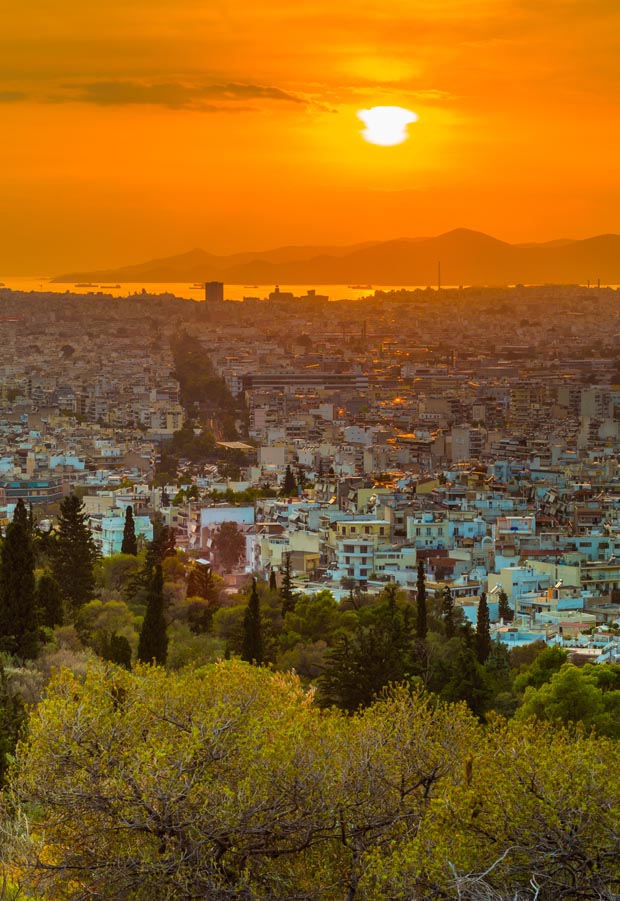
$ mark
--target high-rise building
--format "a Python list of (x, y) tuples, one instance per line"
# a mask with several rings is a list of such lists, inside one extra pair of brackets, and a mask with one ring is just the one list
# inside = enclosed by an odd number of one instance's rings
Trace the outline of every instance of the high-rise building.
[(208, 302), (223, 302), (224, 298), (224, 284), (221, 282), (213, 281), (205, 283), (205, 300)]

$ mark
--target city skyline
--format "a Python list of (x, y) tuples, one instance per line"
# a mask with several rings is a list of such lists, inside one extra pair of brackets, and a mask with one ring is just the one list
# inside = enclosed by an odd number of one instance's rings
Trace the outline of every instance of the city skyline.
[[(620, 129), (615, 115), (619, 62), (617, 39), (620, 11), (611, 0), (596, 0), (586, 5), (571, 0), (492, 0), (427, 2), (328, 6), (323, 0), (290, 7), (276, 0), (255, 7), (193, 0), (97, 4), (43, 1), (7, 11), (0, 43), (4, 63), (0, 99), (6, 136), (1, 148), (3, 228), (0, 273), (54, 273), (69, 268), (118, 266), (199, 246), (217, 254), (289, 244), (339, 244), (431, 235), (459, 227), (478, 229), (509, 242), (578, 238), (620, 230), (617, 223), (620, 176), (614, 156)], [(359, 110), (394, 104), (417, 114), (406, 141), (396, 146), (375, 146), (363, 140)]]

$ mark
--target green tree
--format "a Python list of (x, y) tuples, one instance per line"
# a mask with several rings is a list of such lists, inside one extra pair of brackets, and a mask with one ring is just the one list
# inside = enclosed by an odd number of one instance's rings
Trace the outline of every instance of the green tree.
[(164, 666), (166, 661), (168, 644), (167, 627), (165, 616), (165, 604), (163, 590), (163, 580), (162, 567), (159, 562), (154, 568), (148, 594), (146, 612), (140, 633), (137, 654), (138, 660), (144, 663), (153, 663)]
[(19, 518), (9, 524), (0, 551), (0, 641), (4, 649), (23, 659), (30, 659), (36, 656), (38, 648), (38, 626), (35, 593), (34, 556), (31, 537), (27, 526)]
[(128, 505), (126, 509), (125, 520), (121, 549), (121, 553), (129, 555), (136, 556), (138, 552), (132, 506)]
[(513, 621), (514, 617), (514, 611), (508, 602), (508, 598), (506, 593), (502, 588), (498, 594), (498, 616), (505, 623), (509, 623)]
[(76, 614), (75, 627), (83, 643), (94, 650), (99, 655), (107, 659), (111, 640), (114, 635), (121, 635), (135, 642), (136, 637), (136, 618), (126, 603), (117, 598), (106, 601), (96, 599), (85, 604)]
[(219, 600), (218, 592), (214, 575), (209, 565), (196, 562), (189, 569), (187, 580), (187, 597), (199, 597), (205, 599), (214, 609), (218, 606)]
[(550, 646), (539, 650), (533, 662), (521, 670), (515, 677), (513, 683), (513, 689), (518, 694), (523, 694), (529, 686), (538, 688), (550, 681), (552, 677), (567, 662), (568, 652), (559, 646)]
[(479, 663), (484, 664), (489, 656), (491, 649), (490, 622), (489, 611), (487, 600), (486, 593), (482, 592), (480, 596), (477, 610), (476, 629), (476, 655)]
[(455, 633), (454, 612), (454, 601), (450, 587), (446, 585), (442, 592), (442, 615), (445, 627), (445, 633), (447, 638), (449, 639), (453, 637)]
[(225, 572), (230, 572), (239, 562), (245, 554), (245, 538), (243, 534), (236, 523), (232, 521), (226, 521), (220, 525), (215, 535), (214, 544), (217, 556), (222, 567)]
[(260, 666), (264, 661), (264, 651), (263, 630), (259, 596), (257, 588), (256, 579), (253, 578), (251, 591), (243, 619), (243, 643), (241, 656), (243, 660)]
[(277, 583), (276, 570), (271, 567), (269, 575), (269, 587), (270, 591), (275, 592), (277, 591)]
[(290, 465), (286, 465), (285, 474), (280, 495), (283, 497), (294, 497), (297, 493), (297, 484), (292, 470)]
[(28, 511), (22, 498), (18, 498), (15, 507), (13, 515), (13, 521), (21, 524), (25, 530), (31, 533), (32, 521)]
[(448, 666), (448, 676), (439, 692), (440, 697), (446, 701), (454, 703), (462, 700), (477, 717), (482, 718), (488, 708), (492, 693), (491, 687), (483, 666), (479, 663), (473, 650), (467, 646), (462, 638), (453, 638), (448, 644), (450, 651)]
[(288, 552), (284, 554), (281, 572), (282, 579), (281, 583), (280, 594), (282, 601), (282, 612), (283, 616), (295, 609), (296, 599), (296, 593), (293, 589), (292, 584), (291, 554)]
[(44, 571), (36, 584), (36, 605), (38, 618), (40, 625), (53, 629), (56, 625), (62, 625), (65, 619), (63, 597), (62, 590), (53, 576), (50, 572)]
[(620, 738), (620, 666), (613, 664), (594, 665), (589, 663), (581, 669), (565, 662), (560, 669), (552, 674), (549, 680), (538, 687), (530, 686), (526, 689), (523, 704), (517, 715), (518, 719), (526, 719), (531, 716), (551, 722), (570, 724), (582, 723), (587, 729), (595, 728), (597, 733), (616, 739)]
[(281, 643), (283, 647), (290, 648), (300, 642), (311, 644), (321, 640), (333, 644), (340, 633), (353, 631), (357, 623), (357, 615), (352, 611), (344, 611), (329, 590), (324, 589), (314, 594), (300, 594), (294, 610), (287, 613), (284, 619)]
[(164, 524), (160, 515), (156, 515), (153, 520), (153, 540), (148, 543), (141, 568), (126, 580), (124, 591), (127, 600), (135, 605), (139, 605), (147, 602), (147, 598), (152, 582), (154, 567), (175, 556), (176, 552), (176, 536), (175, 529)]
[(424, 562), (421, 559), (418, 564), (417, 577), (417, 627), (416, 632), (418, 640), (422, 641), (426, 638), (427, 632), (427, 616), (426, 593), (426, 586)]
[(411, 668), (411, 635), (405, 614), (396, 603), (395, 591), (388, 591), (386, 598), (373, 607), (362, 608), (358, 615), (358, 623), (353, 634), (343, 634), (325, 654), (323, 673), (318, 681), (320, 702), (326, 706), (333, 705), (350, 712), (369, 705), (387, 685), (407, 681)]
[(176, 534), (174, 528), (164, 524), (160, 516), (153, 517), (153, 540), (147, 544), (147, 558), (149, 568), (157, 563), (163, 563), (164, 559), (174, 555), (176, 552)]
[(131, 667), (132, 655), (131, 646), (127, 638), (123, 635), (119, 635), (115, 633), (110, 639), (105, 656), (105, 659), (129, 670)]
[(95, 585), (94, 567), (98, 557), (98, 552), (88, 525), (83, 503), (76, 495), (71, 494), (61, 502), (59, 517), (59, 526), (53, 554), (52, 572), (75, 613), (86, 602), (92, 599)]

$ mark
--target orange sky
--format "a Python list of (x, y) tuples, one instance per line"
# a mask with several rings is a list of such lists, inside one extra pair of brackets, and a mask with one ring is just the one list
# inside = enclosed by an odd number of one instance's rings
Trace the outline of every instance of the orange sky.
[[(338, 243), (435, 234), (460, 226), (478, 229), (513, 242), (620, 232), (620, 2), (616, 0), (363, 0), (259, 0), (30, 0), (5, 6), (0, 33), (0, 274), (54, 273), (66, 269), (119, 265), (199, 247), (219, 253), (297, 243)], [(419, 114), (406, 143), (390, 148), (364, 143), (356, 110), (376, 105), (401, 105)]]

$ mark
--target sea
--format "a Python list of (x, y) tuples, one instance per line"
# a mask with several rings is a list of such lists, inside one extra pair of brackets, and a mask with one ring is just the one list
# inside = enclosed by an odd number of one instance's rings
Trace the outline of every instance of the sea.
[[(104, 295), (118, 297), (129, 297), (142, 294), (153, 295), (171, 294), (181, 298), (203, 301), (205, 297), (204, 284), (180, 282), (165, 283), (161, 282), (99, 283), (57, 283), (52, 281), (50, 276), (0, 276), (0, 287), (22, 292), (51, 292), (61, 294), (69, 293), (81, 296), (93, 296)], [(326, 295), (330, 301), (351, 300), (374, 296), (375, 291), (391, 291), (438, 290), (437, 285), (426, 286), (414, 285), (329, 285), (315, 283), (302, 285), (279, 285), (280, 292), (290, 292), (297, 297), (306, 295), (311, 289), (320, 295)], [(231, 301), (242, 301), (248, 298), (264, 300), (274, 291), (275, 285), (233, 285), (225, 284), (224, 299)], [(601, 289), (618, 290), (619, 285), (600, 285)], [(582, 284), (583, 288), (597, 288), (596, 284)], [(463, 286), (441, 285), (446, 289), (455, 289)]]
[[(0, 289), (7, 288), (15, 291), (36, 292), (70, 293), (85, 296), (109, 295), (116, 297), (128, 297), (145, 293), (151, 295), (172, 294), (178, 297), (200, 301), (204, 300), (205, 294), (204, 284), (187, 284), (186, 282), (156, 283), (62, 283), (53, 282), (49, 276), (0, 276)], [(385, 291), (414, 290), (423, 286), (345, 285), (279, 285), (280, 292), (291, 292), (296, 296), (303, 296), (310, 290), (314, 290), (317, 294), (328, 296), (331, 301), (346, 299), (355, 299), (374, 295), (375, 290)], [(275, 289), (274, 285), (226, 285), (224, 291), (225, 299), (231, 301), (241, 301), (247, 298), (267, 299), (269, 295)]]

